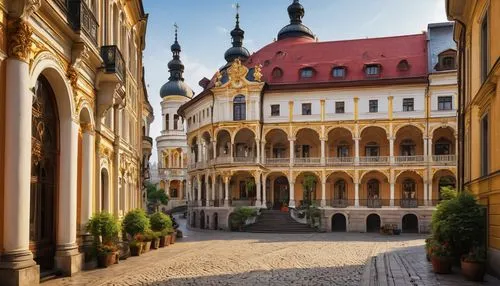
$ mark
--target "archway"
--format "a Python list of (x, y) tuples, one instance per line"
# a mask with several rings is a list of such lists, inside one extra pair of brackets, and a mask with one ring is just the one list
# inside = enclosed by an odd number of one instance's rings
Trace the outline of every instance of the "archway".
[(307, 128), (303, 128), (297, 132), (296, 137), (295, 148), (294, 152), (295, 160), (294, 164), (303, 164), (308, 165), (318, 163), (321, 156), (321, 142), (318, 134), (315, 130)]
[(328, 165), (336, 165), (340, 163), (351, 163), (354, 156), (354, 141), (352, 138), (352, 134), (350, 130), (341, 127), (332, 129), (328, 134), (328, 149), (326, 155), (329, 159), (327, 161)]
[(247, 128), (243, 128), (236, 133), (234, 140), (234, 146), (235, 150), (234, 153), (235, 161), (252, 162), (256, 156), (256, 147), (257, 149), (255, 138), (255, 134), (251, 130)]
[(375, 233), (380, 231), (381, 224), (381, 220), (379, 215), (377, 214), (371, 214), (367, 217), (366, 222), (366, 231), (371, 233)]
[(205, 212), (202, 210), (200, 213), (200, 229), (204, 229), (205, 227)]
[(273, 209), (275, 209), (279, 210), (283, 204), (289, 205), (289, 182), (286, 176), (280, 176), (274, 180), (273, 189)]
[(33, 253), (34, 259), (40, 266), (44, 270), (54, 268), (55, 242), (56, 201), (57, 195), (59, 171), (59, 131), (60, 129), (58, 112), (55, 95), (51, 85), (45, 76), (40, 75), (37, 80), (35, 87), (35, 96), (32, 106), (32, 146), (31, 169), (30, 223), (29, 227), (30, 239), (30, 249)]
[(418, 219), (416, 215), (412, 214), (407, 214), (403, 216), (402, 221), (402, 232), (407, 233), (417, 233), (419, 232), (419, 228)]
[(231, 136), (229, 132), (226, 130), (220, 130), (217, 134), (217, 142), (216, 153), (217, 157), (230, 157), (232, 152)]
[(347, 223), (346, 218), (343, 214), (337, 213), (332, 216), (332, 231), (335, 232), (346, 232), (347, 230)]
[(213, 220), (214, 230), (218, 230), (218, 213), (214, 213), (213, 218)]
[(275, 165), (280, 164), (284, 164), (289, 163), (290, 152), (289, 147), (288, 135), (283, 130), (279, 129), (273, 129), (266, 134), (265, 138), (266, 142), (265, 153), (266, 160), (266, 164), (273, 164)]

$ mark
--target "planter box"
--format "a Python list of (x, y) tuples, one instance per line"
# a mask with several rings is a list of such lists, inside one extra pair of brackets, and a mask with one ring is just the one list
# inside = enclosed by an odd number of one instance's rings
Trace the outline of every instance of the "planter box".
[(161, 236), (159, 239), (159, 247), (162, 248), (166, 246), (167, 246), (167, 236)]
[(447, 274), (451, 273), (452, 267), (452, 263), (453, 259), (450, 257), (444, 257), (432, 256), (431, 259), (432, 266), (433, 268), (433, 272), (440, 274)]
[(166, 236), (166, 242), (165, 246), (169, 246), (171, 244), (172, 234), (171, 236), (170, 234)]
[(171, 236), (171, 244), (175, 244), (176, 240), (177, 234), (175, 231)]
[(151, 247), (151, 241), (146, 241), (148, 242), (144, 242), (143, 253), (149, 252)]
[(158, 237), (157, 239), (153, 239), (153, 241), (151, 243), (151, 249), (158, 249), (160, 244), (160, 240)]
[(117, 263), (117, 258), (118, 254), (113, 252), (114, 253), (101, 254), (97, 256), (98, 267), (105, 268), (109, 267), (109, 266)]
[(143, 251), (143, 245), (142, 243), (136, 246), (130, 246), (131, 257), (132, 256), (140, 256)]
[(467, 262), (463, 260), (461, 260), (461, 270), (462, 274), (467, 280), (474, 281), (483, 281), (484, 276), (486, 271), (485, 263), (475, 262)]

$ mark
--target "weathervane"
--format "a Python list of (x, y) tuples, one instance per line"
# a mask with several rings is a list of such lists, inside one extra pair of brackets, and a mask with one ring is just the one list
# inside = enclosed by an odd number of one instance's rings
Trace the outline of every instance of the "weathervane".
[(175, 36), (175, 41), (177, 41), (178, 32), (178, 28), (179, 28), (177, 24), (174, 22)]

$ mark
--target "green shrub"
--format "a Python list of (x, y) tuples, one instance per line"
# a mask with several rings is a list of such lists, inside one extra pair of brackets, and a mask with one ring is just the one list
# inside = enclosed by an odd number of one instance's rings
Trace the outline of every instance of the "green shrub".
[(157, 212), (150, 216), (150, 221), (151, 229), (154, 231), (161, 231), (167, 228), (171, 228), (172, 226), (172, 221), (169, 216), (161, 212)]
[(257, 211), (255, 209), (246, 207), (240, 207), (236, 209), (235, 210), (230, 216), (231, 229), (234, 230), (239, 230), (245, 224), (246, 220), (257, 215)]
[(482, 245), (485, 240), (485, 213), (483, 208), (478, 204), (474, 195), (466, 191), (459, 193), (456, 197), (448, 200), (442, 201), (438, 206), (432, 217), (432, 230), (434, 239), (441, 243), (449, 243), (454, 256), (458, 258), (467, 253), (471, 250), (473, 246)]
[(118, 240), (118, 236), (120, 232), (120, 225), (117, 218), (113, 215), (109, 213), (104, 212), (94, 214), (87, 224), (86, 228), (89, 233), (96, 239), (98, 239), (98, 237), (102, 237), (102, 244), (108, 244), (116, 242)]
[(125, 216), (123, 222), (123, 227), (126, 233), (130, 235), (130, 236), (134, 236), (137, 234), (141, 233), (145, 233), (149, 228), (149, 220), (144, 210), (140, 209), (136, 209), (128, 212)]
[(458, 194), (456, 190), (454, 188), (447, 186), (443, 186), (440, 191), (440, 195), (442, 200), (450, 200), (456, 198)]

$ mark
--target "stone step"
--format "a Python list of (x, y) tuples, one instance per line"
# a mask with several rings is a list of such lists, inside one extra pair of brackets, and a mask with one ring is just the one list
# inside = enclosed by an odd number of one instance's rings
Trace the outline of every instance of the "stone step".
[(245, 231), (249, 232), (262, 233), (309, 233), (316, 231), (307, 225), (299, 223), (290, 217), (289, 213), (285, 213), (280, 211), (274, 210), (265, 210), (261, 212), (261, 215), (257, 219), (256, 223), (253, 224), (246, 227)]

